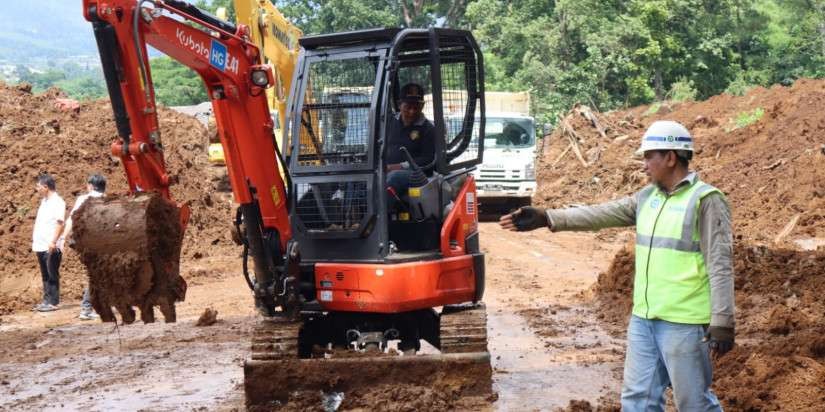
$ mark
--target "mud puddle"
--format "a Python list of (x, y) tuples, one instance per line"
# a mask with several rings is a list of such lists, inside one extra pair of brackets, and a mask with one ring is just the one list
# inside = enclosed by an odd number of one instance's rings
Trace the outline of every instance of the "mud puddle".
[(574, 400), (584, 400), (598, 405), (603, 397), (618, 399), (623, 342), (612, 338), (595, 320), (593, 310), (580, 295), (594, 280), (600, 270), (604, 270), (613, 246), (596, 247), (593, 236), (584, 234), (552, 234), (548, 232), (515, 233), (502, 231), (494, 224), (484, 223), (482, 227), (483, 239), (495, 239), (495, 243), (483, 243), (488, 253), (489, 292), (485, 297), (488, 307), (488, 344), (492, 357), (494, 389), (499, 397), (493, 408), (504, 411), (548, 411), (566, 407)]
[[(189, 325), (173, 330), (170, 325), (154, 325), (137, 327), (120, 327), (118, 331), (106, 325), (60, 326), (38, 336), (28, 336), (29, 344), (17, 349), (28, 354), (28, 359), (4, 363), (3, 372), (5, 384), (0, 387), (0, 410), (36, 409), (41, 410), (174, 410), (205, 407), (213, 408), (225, 403), (242, 404), (242, 398), (238, 402), (238, 388), (243, 378), (240, 364), (245, 348), (226, 336), (213, 336), (212, 331), (196, 330)], [(83, 347), (68, 353), (60, 349), (72, 344)]]
[(575, 334), (568, 338), (556, 338), (551, 341), (536, 335), (522, 316), (506, 311), (494, 309), (488, 313), (489, 347), (493, 355), (492, 362), (494, 370), (494, 390), (499, 394), (496, 410), (549, 410), (567, 406), (570, 400), (588, 400), (595, 403), (599, 397), (615, 387), (616, 383), (612, 376), (616, 363), (602, 359), (596, 354), (588, 354), (586, 348), (603, 347), (602, 341), (611, 341), (605, 333)]

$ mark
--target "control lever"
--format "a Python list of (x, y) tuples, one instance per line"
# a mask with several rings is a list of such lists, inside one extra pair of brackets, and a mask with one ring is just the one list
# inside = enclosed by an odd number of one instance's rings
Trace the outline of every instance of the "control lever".
[(405, 147), (402, 146), (400, 149), (405, 155), (410, 166), (411, 172), (409, 179), (410, 187), (419, 187), (423, 186), (427, 184), (428, 180), (426, 176)]

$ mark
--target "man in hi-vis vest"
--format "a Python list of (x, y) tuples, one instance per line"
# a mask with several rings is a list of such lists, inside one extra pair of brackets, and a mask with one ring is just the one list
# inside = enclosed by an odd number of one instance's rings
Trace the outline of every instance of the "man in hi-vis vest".
[(555, 210), (525, 207), (500, 219), (502, 228), (524, 232), (548, 226), (551, 231), (580, 230), (597, 230), (610, 227), (636, 226), (635, 271), (632, 314), (627, 331), (627, 346), (621, 400), (623, 411), (664, 411), (664, 390), (671, 385), (677, 407), (681, 412), (722, 410), (717, 398), (710, 388), (712, 378), (710, 351), (721, 356), (734, 346), (734, 288), (732, 258), (732, 237), (730, 211), (725, 196), (716, 188), (700, 180), (688, 167), (694, 151), (693, 139), (685, 127), (674, 121), (656, 121), (645, 131), (639, 153), (644, 155), (644, 168), (652, 183), (632, 196), (598, 205)]

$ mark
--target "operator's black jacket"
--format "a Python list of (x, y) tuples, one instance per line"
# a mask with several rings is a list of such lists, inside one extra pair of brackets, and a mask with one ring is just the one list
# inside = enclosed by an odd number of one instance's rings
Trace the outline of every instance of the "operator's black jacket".
[(400, 148), (405, 147), (418, 165), (422, 167), (432, 162), (435, 157), (434, 125), (422, 115), (414, 123), (409, 126), (405, 127), (399, 115), (396, 115), (395, 119), (391, 121), (388, 136), (388, 144), (386, 154), (386, 164), (397, 164), (408, 161), (408, 160)]

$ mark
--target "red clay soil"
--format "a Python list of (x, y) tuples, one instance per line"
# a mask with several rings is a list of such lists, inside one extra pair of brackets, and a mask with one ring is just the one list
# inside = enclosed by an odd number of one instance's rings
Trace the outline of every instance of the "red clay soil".
[[(757, 411), (762, 410), (819, 410), (825, 403), (825, 300), (825, 251), (804, 251), (740, 245), (735, 248), (737, 347), (716, 361), (714, 389), (727, 410)], [(633, 251), (625, 248), (617, 255), (608, 271), (601, 274), (595, 287), (599, 309), (599, 317), (609, 324), (611, 332), (621, 334), (626, 326), (631, 307), (633, 268)]]
[[(0, 194), (0, 315), (31, 306), (40, 298), (40, 280), (35, 258), (31, 250), (31, 233), (39, 201), (34, 189), (34, 180), (39, 173), (48, 172), (57, 180), (57, 190), (70, 209), (77, 196), (85, 192), (85, 180), (90, 173), (103, 173), (108, 179), (108, 193), (121, 194), (128, 190), (124, 172), (117, 158), (111, 157), (110, 146), (116, 135), (112, 111), (107, 99), (81, 104), (78, 110), (63, 111), (55, 106), (55, 99), (66, 97), (56, 88), (34, 96), (27, 87), (0, 84)], [(235, 249), (228, 232), (232, 211), (231, 203), (219, 200), (209, 194), (213, 185), (206, 157), (206, 129), (193, 118), (160, 108), (161, 134), (166, 152), (167, 169), (181, 181), (172, 187), (172, 195), (177, 202), (190, 204), (192, 214), (185, 235), (182, 254), (184, 261), (216, 255), (231, 255)], [(65, 299), (78, 299), (86, 282), (86, 273), (73, 250), (65, 250), (61, 269), (61, 296)]]
[[(825, 81), (801, 79), (790, 87), (757, 88), (742, 97), (720, 95), (703, 102), (665, 104), (658, 108), (646, 107), (595, 115), (607, 132), (604, 138), (586, 118), (573, 111), (564, 119), (577, 136), (585, 167), (571, 149), (569, 136), (559, 128), (547, 139), (539, 165), (539, 188), (533, 202), (550, 208), (605, 201), (633, 193), (647, 183), (640, 160), (632, 156), (646, 127), (655, 120), (672, 119), (686, 124), (696, 139), (697, 149), (692, 165), (704, 180), (720, 188), (728, 197), (733, 211), (735, 245), (737, 348), (716, 361), (714, 388), (727, 410), (741, 411), (775, 410), (820, 410), (825, 403), (825, 270), (825, 250), (802, 251), (796, 242), (825, 237), (825, 120), (821, 108), (825, 103)], [(634, 262), (632, 244), (617, 253), (609, 269), (601, 274), (594, 287), (599, 317), (614, 334), (623, 335), (631, 308)], [(761, 109), (765, 114), (753, 124), (736, 128), (737, 117)], [(571, 405), (568, 410), (589, 410), (590, 405)]]
[[(769, 242), (798, 215), (797, 222), (787, 239), (825, 237), (825, 123), (822, 109), (825, 105), (825, 80), (802, 79), (790, 87), (755, 88), (742, 98), (723, 94), (705, 101), (662, 105), (655, 114), (646, 114), (654, 110), (646, 106), (625, 111), (597, 114), (601, 124), (608, 129), (604, 138), (583, 116), (572, 114), (566, 120), (580, 138), (581, 153), (588, 166), (583, 166), (571, 150), (558, 160), (570, 143), (559, 127), (550, 135), (539, 161), (538, 174), (539, 188), (533, 202), (550, 207), (606, 201), (638, 191), (646, 182), (641, 161), (632, 156), (646, 127), (656, 120), (667, 119), (680, 121), (690, 129), (696, 140), (697, 148), (693, 164), (703, 180), (720, 188), (728, 197), (732, 206), (736, 239)], [(761, 119), (750, 125), (736, 129), (735, 119), (743, 113), (750, 113), (758, 109), (765, 111)]]

